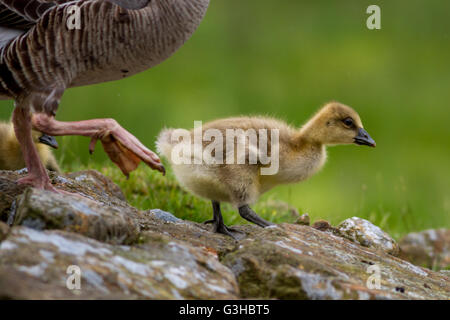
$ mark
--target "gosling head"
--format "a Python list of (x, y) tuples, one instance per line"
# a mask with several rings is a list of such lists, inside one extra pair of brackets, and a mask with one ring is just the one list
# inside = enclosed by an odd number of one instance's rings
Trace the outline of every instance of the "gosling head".
[(376, 143), (364, 129), (358, 113), (351, 108), (338, 102), (330, 102), (320, 109), (316, 115), (301, 129), (304, 136), (314, 141), (324, 145), (350, 144), (365, 145), (375, 147)]
[(38, 143), (43, 144), (49, 146), (55, 149), (57, 149), (59, 146), (55, 138), (46, 134), (33, 130), (32, 133), (33, 140), (37, 145)]
[[(57, 149), (59, 146), (55, 138), (52, 136), (47, 135), (35, 130), (31, 131), (33, 141), (37, 146), (41, 144), (49, 146), (52, 148)], [(15, 135), (14, 128), (12, 123), (0, 123), (0, 127), (2, 128), (1, 133), (2, 139), (6, 139), (10, 143), (17, 144), (18, 142)]]

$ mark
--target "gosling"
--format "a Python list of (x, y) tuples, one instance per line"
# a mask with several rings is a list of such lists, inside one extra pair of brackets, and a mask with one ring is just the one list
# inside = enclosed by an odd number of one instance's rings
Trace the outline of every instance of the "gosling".
[[(358, 113), (351, 108), (338, 102), (330, 102), (323, 107), (303, 126), (299, 129), (294, 128), (282, 121), (266, 117), (240, 117), (216, 120), (203, 125), (201, 131), (178, 129), (163, 129), (157, 140), (158, 152), (168, 159), (172, 166), (175, 176), (183, 187), (194, 194), (212, 201), (213, 219), (204, 223), (213, 223), (214, 231), (235, 238), (232, 232), (236, 231), (224, 225), (219, 202), (228, 202), (237, 208), (241, 217), (262, 227), (273, 225), (257, 215), (249, 206), (257, 200), (263, 193), (280, 184), (293, 183), (305, 180), (322, 168), (326, 160), (326, 146), (342, 144), (355, 144), (375, 147), (376, 143), (364, 129)], [(273, 162), (278, 153), (278, 167), (276, 172), (262, 175), (263, 169), (270, 169), (267, 160), (248, 161), (255, 155), (255, 145), (250, 142), (250, 131), (256, 133), (258, 140), (266, 138), (267, 153)], [(228, 148), (224, 138), (229, 133), (229, 129), (240, 130), (245, 139), (237, 138), (237, 143), (233, 136), (234, 148)], [(195, 153), (189, 156), (183, 155), (181, 162), (179, 153), (195, 149), (199, 145), (204, 148), (203, 153)], [(244, 159), (238, 157), (238, 150), (245, 150)], [(278, 137), (267, 134), (269, 131), (278, 133)], [(200, 143), (196, 142), (196, 135), (202, 139)], [(212, 151), (209, 159), (206, 151)], [(199, 162), (199, 155), (203, 159)], [(215, 143), (215, 148), (210, 147)]]
[[(13, 125), (10, 123), (0, 122), (0, 170), (16, 170), (24, 168), (26, 166), (19, 143), (15, 135)], [(32, 130), (32, 135), (33, 141), (37, 148), (38, 153), (44, 165), (48, 170), (60, 172), (59, 166), (54, 156), (49, 147), (58, 148), (58, 145), (54, 137)]]

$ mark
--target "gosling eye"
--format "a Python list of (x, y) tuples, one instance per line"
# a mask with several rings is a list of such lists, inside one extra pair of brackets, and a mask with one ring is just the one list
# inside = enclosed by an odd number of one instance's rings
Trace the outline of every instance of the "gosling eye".
[(352, 118), (348, 117), (344, 119), (341, 121), (345, 124), (344, 125), (350, 128), (351, 127), (353, 127), (354, 122)]

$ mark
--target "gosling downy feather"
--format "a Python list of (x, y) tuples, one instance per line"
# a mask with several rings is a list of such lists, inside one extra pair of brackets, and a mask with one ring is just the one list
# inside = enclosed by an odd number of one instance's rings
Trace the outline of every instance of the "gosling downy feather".
[[(0, 122), (0, 170), (17, 170), (26, 167), (20, 146), (20, 145), (14, 133), (13, 125), (9, 123)], [(33, 130), (32, 133), (32, 137), (37, 149), (40, 158), (47, 169), (53, 171), (60, 172), (59, 166), (50, 148), (50, 146), (54, 148), (58, 147), (54, 138)]]
[[(216, 120), (202, 125), (202, 138), (208, 129), (215, 129), (223, 135), (223, 153), (222, 157), (224, 164), (195, 164), (195, 158), (193, 154), (189, 165), (173, 161), (172, 153), (175, 147), (181, 144), (191, 144), (191, 151), (194, 147), (194, 130), (189, 131), (182, 129), (164, 129), (160, 134), (157, 141), (158, 152), (168, 159), (180, 184), (195, 195), (209, 199), (213, 202), (214, 220), (215, 231), (231, 235), (230, 229), (223, 225), (220, 213), (220, 202), (228, 202), (239, 209), (239, 213), (246, 219), (264, 227), (272, 224), (259, 217), (248, 207), (259, 198), (261, 194), (280, 184), (293, 183), (305, 180), (315, 173), (326, 163), (326, 145), (355, 144), (375, 146), (375, 142), (364, 129), (358, 113), (351, 108), (338, 102), (330, 102), (318, 111), (304, 126), (299, 129), (290, 126), (284, 122), (276, 119), (265, 117), (240, 117)], [(246, 160), (244, 164), (239, 164), (235, 161), (231, 164), (225, 161), (228, 151), (225, 142), (228, 129), (241, 129), (246, 133), (250, 128), (255, 131), (260, 141), (260, 129), (265, 129), (269, 132), (276, 129), (279, 135), (278, 154), (279, 163), (277, 173), (270, 175), (261, 175), (261, 168), (269, 166), (260, 162), (253, 164), (249, 163), (251, 148), (246, 140), (237, 139), (235, 151), (243, 144)], [(271, 136), (268, 132), (267, 146), (268, 152), (272, 157), (272, 145)], [(174, 138), (173, 137), (187, 134), (192, 138), (190, 142)], [(212, 142), (208, 141), (202, 141), (202, 147), (206, 147)]]

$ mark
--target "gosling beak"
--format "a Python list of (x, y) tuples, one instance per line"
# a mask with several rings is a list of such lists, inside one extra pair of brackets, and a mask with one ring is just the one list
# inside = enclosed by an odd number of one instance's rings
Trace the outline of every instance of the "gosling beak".
[(365, 145), (373, 147), (377, 146), (376, 145), (376, 143), (370, 136), (363, 128), (360, 128), (358, 132), (358, 135), (354, 138), (354, 142), (359, 145)]
[(47, 145), (55, 149), (59, 148), (58, 147), (58, 144), (56, 140), (53, 136), (49, 136), (49, 135), (44, 134), (39, 138), (39, 142), (43, 144)]

